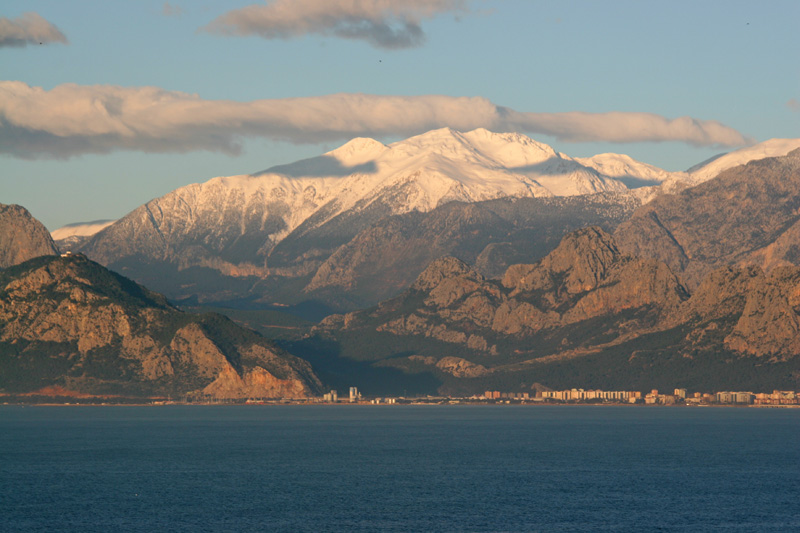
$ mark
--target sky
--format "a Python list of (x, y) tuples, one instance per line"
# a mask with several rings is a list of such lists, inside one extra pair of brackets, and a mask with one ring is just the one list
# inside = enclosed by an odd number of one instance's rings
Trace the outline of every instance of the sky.
[(717, 154), (770, 138), (800, 138), (800, 1), (710, 1), (429, 0), (198, 0), (190, 1), (106, 0), (4, 0), (0, 8), (0, 203), (23, 205), (51, 230), (70, 223), (119, 218), (140, 205), (184, 185), (222, 176), (251, 173), (329, 151), (354, 137), (369, 136), (387, 143), (440, 127), (518, 131), (575, 158), (616, 151), (671, 171), (683, 170)]

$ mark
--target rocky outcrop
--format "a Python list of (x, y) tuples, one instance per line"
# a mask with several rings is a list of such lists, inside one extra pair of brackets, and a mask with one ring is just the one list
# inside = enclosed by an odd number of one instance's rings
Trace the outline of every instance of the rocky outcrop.
[(800, 267), (778, 267), (767, 273), (757, 266), (725, 267), (713, 272), (706, 277), (692, 296), (662, 327), (682, 326), (690, 330), (686, 337), (687, 347), (703, 350), (725, 350), (742, 356), (749, 355), (776, 361), (785, 361), (800, 357)]
[(479, 377), (485, 375), (488, 371), (484, 366), (473, 363), (465, 359), (451, 356), (440, 359), (435, 366), (440, 370), (448, 373), (456, 377), (465, 377), (469, 378), (474, 377)]
[(800, 355), (800, 267), (781, 267), (773, 270), (767, 275), (759, 270), (756, 275), (750, 277), (745, 291), (743, 304), (737, 321), (731, 332), (724, 339), (725, 346), (736, 352), (779, 360), (786, 360)]
[(441, 257), (453, 256), (475, 265), (476, 270), (489, 277), (501, 276), (509, 264), (525, 259), (538, 258), (554, 248), (563, 235), (586, 224), (601, 224), (610, 230), (632, 213), (636, 204), (632, 196), (599, 194), (569, 198), (510, 198), (473, 203), (451, 202), (426, 213), (414, 212), (385, 218), (368, 227), (340, 246), (320, 265), (303, 291), (308, 297), (364, 307), (393, 296), (411, 285), (430, 263)]
[[(417, 335), (464, 346), (469, 349), (490, 354), (499, 354), (494, 339), (512, 336), (517, 343), (543, 332), (557, 333), (558, 329), (601, 317), (612, 317), (627, 311), (641, 314), (637, 326), (651, 329), (660, 319), (670, 316), (689, 298), (688, 293), (667, 266), (656, 261), (631, 257), (621, 253), (609, 234), (597, 227), (589, 227), (568, 235), (556, 249), (536, 264), (510, 266), (501, 282), (487, 280), (462, 261), (448, 256), (432, 262), (404, 294), (371, 310), (349, 314), (344, 318), (330, 318), (320, 327), (355, 329), (378, 323), (376, 330), (397, 335)], [(605, 338), (619, 334), (604, 333)]]
[(35, 257), (46, 255), (54, 255), (59, 252), (47, 229), (24, 208), (18, 205), (8, 205), (0, 204), (0, 268), (4, 268), (21, 263)]
[(229, 366), (219, 373), (216, 379), (201, 391), (204, 396), (221, 399), (258, 398), (308, 398), (308, 391), (301, 381), (291, 379), (281, 380), (266, 370), (257, 366), (241, 375)]
[[(449, 256), (432, 262), (406, 292), (371, 309), (326, 319), (315, 331), (318, 335), (359, 337), (380, 334), (387, 345), (398, 345), (398, 350), (373, 364), (418, 373), (423, 368), (446, 383), (441, 390), (479, 392), (480, 384), (529, 383), (546, 378), (568, 383), (569, 376), (580, 375), (600, 386), (641, 379), (643, 383), (692, 378), (695, 383), (713, 386), (771, 386), (764, 383), (798, 383), (800, 356), (800, 266), (776, 267), (766, 273), (758, 265), (726, 266), (711, 272), (691, 294), (665, 263), (624, 253), (610, 234), (593, 226), (568, 234), (557, 248), (537, 263), (510, 266), (500, 282), (484, 278), (464, 262)], [(415, 355), (401, 356), (404, 350), (413, 348)]]
[(80, 393), (98, 393), (128, 396), (179, 395), (220, 398), (277, 397), (302, 398), (317, 394), (322, 386), (308, 363), (285, 352), (254, 332), (241, 328), (220, 315), (191, 315), (175, 309), (162, 296), (110, 271), (79, 254), (63, 257), (40, 257), (0, 272), (0, 389), (17, 393), (37, 390), (49, 386), (62, 386)]

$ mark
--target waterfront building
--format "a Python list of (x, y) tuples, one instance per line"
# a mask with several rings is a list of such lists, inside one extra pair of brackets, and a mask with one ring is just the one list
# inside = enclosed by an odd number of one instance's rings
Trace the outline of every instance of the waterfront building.
[(734, 393), (726, 391), (720, 391), (722, 392), (717, 392), (716, 397), (716, 401), (719, 403), (734, 403)]
[(748, 404), (753, 403), (754, 395), (750, 392), (737, 392), (723, 391), (716, 394), (716, 399), (717, 403), (728, 404)]
[(541, 398), (546, 399), (565, 401), (583, 401), (600, 400), (614, 402), (627, 402), (634, 403), (642, 397), (640, 391), (605, 391), (598, 389), (594, 390), (574, 389), (570, 390), (554, 391), (545, 391), (541, 393)]
[(734, 402), (741, 404), (749, 404), (753, 402), (754, 395), (750, 392), (734, 392)]

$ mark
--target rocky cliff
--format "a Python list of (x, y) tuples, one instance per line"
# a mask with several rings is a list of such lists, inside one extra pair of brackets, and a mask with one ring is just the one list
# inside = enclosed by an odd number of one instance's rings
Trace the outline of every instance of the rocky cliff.
[(564, 386), (655, 386), (659, 383), (693, 383), (704, 387), (750, 386), (760, 383), (788, 386), (800, 384), (800, 267), (776, 267), (766, 274), (759, 266), (726, 267), (710, 272), (692, 293), (664, 262), (623, 253), (610, 234), (594, 226), (567, 235), (557, 248), (537, 263), (512, 265), (500, 281), (486, 279), (467, 264), (452, 257), (433, 261), (408, 290), (370, 310), (328, 317), (316, 330), (317, 335), (339, 342), (341, 346), (363, 346), (352, 340), (358, 337), (396, 347), (392, 350), (372, 350), (373, 364), (438, 375), (445, 390), (471, 392), (500, 383), (540, 383)]
[(18, 205), (8, 205), (0, 204), (0, 268), (4, 268), (18, 264), (32, 258), (45, 255), (53, 255), (59, 253), (47, 229), (24, 208)]
[(620, 225), (614, 235), (621, 249), (631, 254), (661, 260), (680, 276), (689, 287), (694, 288), (713, 270), (728, 265), (757, 265), (766, 271), (781, 265), (800, 265), (800, 150), (795, 150), (786, 156), (761, 159), (726, 170), (716, 178), (673, 195), (662, 196), (638, 209), (630, 220)]
[[(497, 354), (497, 348), (489, 341), (500, 336), (511, 336), (520, 340), (541, 332), (552, 332), (558, 328), (583, 322), (598, 317), (630, 311), (643, 313), (640, 320), (650, 328), (660, 317), (671, 315), (689, 296), (674, 274), (663, 263), (624, 255), (617, 248), (609, 234), (597, 227), (589, 227), (567, 235), (556, 249), (536, 264), (510, 266), (501, 282), (487, 280), (462, 261), (448, 256), (434, 261), (402, 295), (378, 306), (376, 310), (348, 314), (340, 326), (347, 328), (360, 327), (365, 323), (383, 322), (376, 329), (397, 334), (423, 335)], [(332, 324), (338, 319), (333, 317), (323, 324)]]
[(610, 231), (632, 214), (638, 203), (630, 196), (605, 193), (594, 195), (565, 198), (509, 198), (473, 203), (452, 202), (425, 213), (414, 212), (385, 218), (358, 233), (348, 242), (340, 246), (321, 265), (303, 291), (306, 297), (344, 302), (338, 307), (367, 307), (395, 295), (412, 284), (428, 264), (440, 257), (453, 256), (470, 263), (486, 277), (500, 277), (509, 265), (523, 258), (537, 259), (553, 249), (566, 233), (589, 224), (602, 226)]
[(216, 398), (281, 397), (303, 398), (318, 393), (321, 385), (308, 363), (279, 349), (269, 341), (219, 315), (194, 315), (181, 312), (170, 305), (164, 297), (110, 271), (79, 254), (65, 257), (40, 257), (0, 272), (0, 392), (25, 393), (52, 386), (79, 393), (130, 396), (188, 396)]

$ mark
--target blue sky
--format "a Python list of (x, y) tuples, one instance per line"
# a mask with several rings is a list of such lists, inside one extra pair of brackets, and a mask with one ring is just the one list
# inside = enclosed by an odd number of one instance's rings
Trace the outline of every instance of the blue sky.
[[(0, 202), (24, 205), (51, 230), (67, 223), (119, 217), (143, 203), (184, 185), (217, 176), (252, 172), (329, 150), (364, 131), (387, 143), (432, 125), (489, 125), (491, 129), (508, 129), (519, 123), (522, 132), (574, 157), (617, 151), (669, 170), (682, 170), (720, 152), (736, 149), (736, 135), (755, 142), (777, 137), (800, 137), (800, 31), (800, 3), (795, 1), (747, 2), (626, 2), (501, 0), (474, 1), (436, 0), (427, 4), (436, 8), (423, 14), (418, 1), (363, 0), (379, 14), (368, 29), (400, 28), (407, 21), (425, 36), (415, 46), (388, 48), (364, 38), (343, 38), (330, 28), (308, 27), (315, 3), (320, 10), (345, 1), (294, 0), (304, 11), (276, 30), (289, 38), (249, 34), (243, 23), (249, 12), (236, 11), (258, 2), (250, 1), (83, 1), (4, 0), (0, 16), (16, 22), (24, 12), (35, 12), (68, 40), (0, 47), (0, 80), (22, 82), (0, 93)], [(151, 132), (139, 116), (125, 115), (109, 124), (88, 104), (98, 97), (107, 102), (168, 102)], [(382, 107), (386, 96), (403, 97), (399, 104), (420, 111), (446, 105), (448, 109), (407, 124), (406, 117), (373, 113), (353, 104), (353, 94), (369, 95)], [(136, 121), (138, 130), (148, 130), (147, 138), (105, 131), (97, 137), (98, 128), (126, 128)], [(574, 112), (595, 113), (594, 138), (585, 140), (584, 117), (562, 115)], [(658, 121), (659, 134), (637, 138), (638, 121)], [(365, 120), (339, 125), (342, 109), (355, 109)], [(400, 15), (380, 14), (381, 5), (400, 5)], [(498, 119), (497, 108), (513, 110), (518, 119)], [(688, 116), (697, 121), (685, 126), (666, 121)], [(304, 108), (321, 111), (315, 116), (298, 116)], [(562, 118), (576, 119), (570, 129), (561, 128)], [(448, 100), (430, 100), (429, 95), (444, 95)], [(697, 141), (713, 129), (709, 142)], [(217, 19), (215, 30), (202, 31)], [(335, 102), (322, 97), (341, 95)]]

